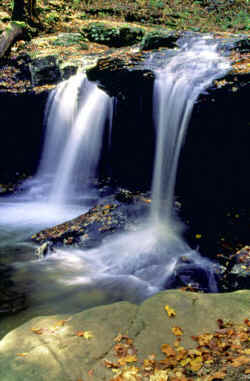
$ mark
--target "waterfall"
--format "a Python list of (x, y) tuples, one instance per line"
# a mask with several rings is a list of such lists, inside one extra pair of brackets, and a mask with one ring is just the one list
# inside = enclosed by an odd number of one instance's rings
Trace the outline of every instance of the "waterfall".
[(46, 134), (44, 147), (40, 164), (37, 173), (32, 181), (33, 185), (29, 190), (34, 194), (37, 190), (35, 184), (38, 184), (39, 191), (41, 194), (41, 184), (46, 191), (45, 196), (50, 203), (63, 204), (82, 197), (82, 194), (88, 190), (88, 183), (96, 174), (96, 168), (98, 164), (102, 147), (102, 142), (105, 124), (106, 120), (111, 112), (112, 100), (94, 84), (88, 81), (86, 77), (82, 75), (78, 75), (59, 85), (54, 94), (49, 98), (46, 110)]
[(151, 215), (154, 224), (165, 224), (169, 226), (175, 224), (172, 217), (175, 183), (179, 156), (191, 115), (194, 104), (200, 94), (211, 84), (214, 79), (225, 75), (230, 66), (227, 59), (218, 52), (218, 43), (208, 35), (207, 37), (194, 37), (182, 42), (182, 46), (176, 55), (174, 55), (164, 67), (155, 71), (156, 77), (154, 91), (154, 113), (156, 128), (156, 153), (153, 178), (152, 191), (152, 204)]
[[(37, 231), (37, 227), (43, 228), (57, 224), (73, 218), (87, 211), (93, 200), (93, 192), (91, 188), (91, 181), (95, 177), (98, 164), (100, 159), (105, 125), (112, 116), (113, 100), (94, 84), (88, 81), (85, 75), (77, 75), (61, 83), (49, 96), (45, 112), (45, 136), (42, 155), (37, 172), (32, 178), (25, 181), (22, 185), (22, 192), (6, 198), (4, 203), (1, 203), (1, 208), (4, 212), (0, 217), (0, 223), (10, 227), (17, 224), (25, 230), (29, 226), (33, 231)], [(108, 127), (110, 134), (111, 126)]]

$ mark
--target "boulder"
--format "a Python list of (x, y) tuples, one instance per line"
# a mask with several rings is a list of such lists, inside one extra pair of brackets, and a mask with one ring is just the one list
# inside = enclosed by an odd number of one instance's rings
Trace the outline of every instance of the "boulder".
[(99, 22), (94, 22), (96, 23), (91, 23), (81, 29), (82, 35), (90, 41), (106, 45), (112, 47), (116, 47), (129, 46), (138, 43), (142, 38), (144, 34), (144, 30), (140, 28), (136, 27), (125, 26), (119, 27), (111, 27)]
[(47, 84), (55, 84), (61, 81), (61, 74), (59, 69), (58, 58), (56, 55), (50, 55), (52, 56), (48, 56), (41, 58), (34, 59), (29, 65), (30, 72), (31, 76), (32, 85), (35, 86), (39, 86)]
[(180, 37), (180, 33), (175, 31), (158, 30), (146, 33), (141, 42), (140, 46), (142, 50), (147, 50), (156, 49), (160, 47), (164, 47), (172, 49), (172, 48), (177, 47), (176, 43), (179, 37)]
[[(145, 301), (140, 307), (126, 302), (115, 303), (107, 306), (96, 307), (73, 315), (60, 315), (35, 318), (7, 334), (0, 342), (0, 381), (49, 381), (70, 381), (83, 380), (88, 381), (113, 380), (115, 368), (119, 372), (125, 369), (133, 370), (140, 367), (144, 359), (148, 359), (149, 366), (149, 355), (152, 362), (155, 358), (164, 360), (162, 345), (167, 344), (166, 349), (176, 341), (176, 337), (173, 333), (174, 327), (179, 327), (183, 333), (179, 338), (179, 346), (188, 349), (197, 346), (191, 337), (203, 334), (205, 339), (216, 331), (223, 335), (228, 326), (232, 334), (234, 327), (227, 324), (228, 320), (237, 323), (243, 323), (249, 313), (249, 306), (250, 291), (242, 291), (229, 294), (204, 294), (179, 291), (167, 291), (158, 294)], [(239, 374), (234, 374), (235, 378), (227, 378), (227, 380), (240, 379), (239, 375), (244, 373), (246, 366), (242, 366), (238, 369), (230, 367), (230, 361), (226, 360), (227, 372), (231, 369)], [(129, 347), (129, 354), (127, 366), (118, 363), (126, 356), (118, 351)], [(170, 318), (164, 306), (174, 310), (176, 316)], [(208, 364), (203, 371), (210, 372)], [(191, 372), (192, 376), (197, 376), (196, 372)], [(248, 332), (246, 326), (244, 335)], [(223, 346), (223, 353), (227, 350)], [(192, 351), (194, 358), (196, 354)]]

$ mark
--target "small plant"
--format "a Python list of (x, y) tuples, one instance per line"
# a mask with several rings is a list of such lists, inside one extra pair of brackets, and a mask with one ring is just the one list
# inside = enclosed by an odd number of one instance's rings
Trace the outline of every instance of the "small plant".
[(46, 21), (49, 23), (54, 23), (58, 21), (59, 19), (59, 17), (57, 13), (56, 12), (52, 12), (48, 14), (46, 18)]

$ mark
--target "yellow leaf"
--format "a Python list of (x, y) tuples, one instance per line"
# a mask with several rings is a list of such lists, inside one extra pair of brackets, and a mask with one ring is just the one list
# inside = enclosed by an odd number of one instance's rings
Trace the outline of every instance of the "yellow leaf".
[(94, 337), (91, 331), (85, 331), (84, 336), (84, 338), (88, 340), (89, 339), (93, 338)]
[(174, 327), (173, 326), (172, 331), (175, 336), (179, 336), (183, 335), (183, 332), (181, 328), (179, 327)]
[(155, 369), (154, 374), (152, 375), (150, 375), (150, 377), (149, 381), (167, 381), (168, 379), (168, 375), (166, 370), (161, 370)]
[(16, 356), (23, 357), (25, 357), (29, 354), (27, 353), (17, 353)]
[(195, 237), (197, 239), (201, 239), (202, 237), (202, 235), (200, 234), (196, 234)]
[(195, 359), (191, 360), (190, 365), (192, 371), (197, 371), (202, 367), (202, 363), (203, 361), (202, 357), (196, 357)]
[(32, 328), (32, 330), (31, 328), (32, 332), (38, 335), (42, 335), (43, 333), (43, 329), (41, 328)]
[(125, 364), (135, 362), (137, 361), (137, 357), (132, 355), (128, 355), (128, 356), (120, 358), (118, 361), (118, 363), (122, 366), (127, 365)]
[(185, 358), (187, 359), (183, 359), (180, 363), (182, 367), (184, 367), (188, 364), (190, 363), (191, 359), (189, 358)]
[(170, 307), (170, 306), (167, 305), (163, 308), (165, 308), (165, 310), (167, 313), (169, 317), (175, 317), (176, 315), (176, 314), (175, 310)]
[(88, 340), (89, 339), (94, 337), (91, 331), (87, 331), (82, 330), (78, 331), (77, 330), (76, 334), (78, 337), (82, 337)]

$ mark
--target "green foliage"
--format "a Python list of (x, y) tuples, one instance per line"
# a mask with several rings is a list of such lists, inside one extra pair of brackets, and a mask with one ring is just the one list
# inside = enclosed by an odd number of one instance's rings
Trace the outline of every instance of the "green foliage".
[(57, 12), (53, 11), (54, 12), (50, 12), (46, 17), (46, 21), (49, 23), (54, 23), (58, 21), (59, 20), (59, 16)]
[(82, 35), (90, 41), (104, 44), (110, 46), (118, 47), (121, 46), (125, 46), (134, 44), (142, 39), (144, 32), (141, 28), (133, 28), (124, 26), (119, 28), (117, 27), (107, 27), (104, 23), (96, 22), (97, 23), (92, 23), (87, 26), (89, 27), (84, 27), (81, 31)]

